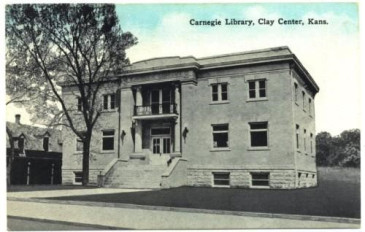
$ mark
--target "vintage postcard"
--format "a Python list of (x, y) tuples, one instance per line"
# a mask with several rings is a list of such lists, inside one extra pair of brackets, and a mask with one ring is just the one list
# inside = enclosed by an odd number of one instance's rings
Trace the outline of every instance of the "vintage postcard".
[(144, 230), (237, 229), (360, 229), (360, 152), (361, 100), (359, 2), (295, 2), (137, 3), (20, 3), (9, 2), (2, 8), (5, 18), (4, 54), (6, 129), (6, 167), (7, 230), (113, 230), (136, 229)]

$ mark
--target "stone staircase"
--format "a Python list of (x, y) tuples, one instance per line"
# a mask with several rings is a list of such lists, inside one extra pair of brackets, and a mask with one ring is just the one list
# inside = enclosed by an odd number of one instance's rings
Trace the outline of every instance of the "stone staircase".
[(132, 188), (136, 188), (151, 189), (161, 188), (162, 175), (167, 168), (167, 164), (162, 165), (162, 164), (157, 165), (128, 161), (130, 162), (117, 162), (110, 171), (107, 176), (104, 183), (104, 187)]

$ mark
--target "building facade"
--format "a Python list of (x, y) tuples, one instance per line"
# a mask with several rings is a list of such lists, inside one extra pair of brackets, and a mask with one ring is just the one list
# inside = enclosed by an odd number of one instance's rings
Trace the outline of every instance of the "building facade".
[[(13, 158), (12, 167), (10, 173), (10, 184), (14, 185), (35, 184), (61, 184), (62, 150), (61, 130), (49, 128), (27, 125), (21, 123), (21, 115), (17, 114), (15, 117), (15, 123), (11, 122), (6, 122), (7, 130), (9, 130), (11, 134), (7, 134), (7, 165), (12, 156)], [(8, 138), (12, 135), (12, 139)]]
[[(287, 46), (268, 49), (202, 58), (186, 57), (166, 57), (147, 60), (134, 63), (103, 92), (104, 110), (100, 119), (100, 127), (94, 134), (92, 141), (93, 153), (90, 167), (90, 176), (91, 182), (106, 186), (134, 187), (145, 188), (174, 187), (183, 185), (196, 186), (257, 188), (296, 188), (317, 186), (317, 174), (315, 160), (315, 115), (314, 98), (319, 89), (312, 77)], [(76, 183), (81, 170), (81, 160), (77, 152), (77, 140), (67, 130), (63, 130), (64, 144), (63, 183)], [(70, 87), (63, 87), (64, 97), (68, 97), (67, 92)], [(76, 103), (70, 95), (70, 102)]]

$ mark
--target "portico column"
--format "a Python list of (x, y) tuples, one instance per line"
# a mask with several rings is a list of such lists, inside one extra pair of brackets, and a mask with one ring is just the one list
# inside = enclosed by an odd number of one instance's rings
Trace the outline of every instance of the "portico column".
[(142, 106), (142, 95), (141, 86), (137, 86), (139, 87), (136, 87), (136, 106)]
[(142, 125), (141, 121), (137, 120), (135, 122), (135, 153), (139, 153), (142, 152)]
[(180, 147), (181, 136), (180, 123), (180, 95), (179, 86), (177, 85), (175, 85), (175, 96), (176, 112), (178, 116), (176, 120), (175, 125), (174, 132), (175, 130), (174, 137), (175, 147), (174, 151), (175, 153), (179, 153), (181, 152)]

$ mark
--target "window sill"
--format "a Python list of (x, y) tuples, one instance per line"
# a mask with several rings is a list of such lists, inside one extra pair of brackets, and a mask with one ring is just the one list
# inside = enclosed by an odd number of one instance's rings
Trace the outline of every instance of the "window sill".
[(112, 109), (110, 110), (102, 110), (101, 113), (113, 113), (118, 111), (116, 109)]
[(251, 147), (246, 150), (250, 151), (259, 151), (270, 150), (269, 147)]
[(252, 186), (251, 184), (250, 188), (255, 189), (270, 189), (270, 186)]
[(228, 185), (214, 185), (213, 183), (212, 187), (217, 188), (229, 188), (232, 186)]
[(264, 101), (268, 101), (268, 98), (255, 98), (253, 99), (247, 99), (246, 102), (251, 102)]
[(229, 102), (231, 101), (213, 101), (208, 104), (212, 105), (227, 104), (231, 103)]
[(115, 153), (115, 150), (103, 150), (99, 153), (106, 154), (111, 153)]
[(215, 152), (226, 151), (231, 151), (231, 149), (229, 148), (214, 148), (210, 149), (211, 152)]

